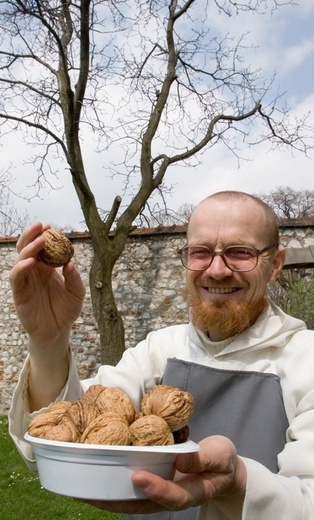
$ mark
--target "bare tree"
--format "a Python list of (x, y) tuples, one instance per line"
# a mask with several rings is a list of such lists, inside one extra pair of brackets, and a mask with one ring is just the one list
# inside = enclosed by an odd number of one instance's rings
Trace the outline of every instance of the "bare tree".
[(9, 236), (18, 234), (29, 224), (30, 220), (29, 214), (26, 210), (22, 209), (18, 206), (18, 194), (11, 188), (14, 180), (9, 171), (2, 171), (0, 174), (0, 236)]
[[(124, 346), (124, 332), (122, 320), (114, 299), (111, 281), (112, 270), (124, 247), (128, 236), (152, 195), (157, 191), (162, 195), (166, 189), (165, 176), (170, 167), (179, 164), (188, 166), (197, 165), (203, 151), (222, 141), (232, 153), (237, 153), (236, 137), (248, 142), (251, 128), (259, 120), (264, 128), (255, 143), (267, 140), (273, 145), (284, 145), (306, 151), (307, 120), (289, 122), (289, 113), (278, 108), (278, 99), (267, 100), (271, 80), (266, 84), (259, 72), (243, 65), (242, 58), (244, 38), (235, 40), (228, 35), (221, 39), (212, 29), (208, 14), (210, 6), (217, 9), (222, 16), (236, 16), (247, 10), (261, 13), (278, 8), (280, 4), (293, 4), (293, 0), (246, 0), (238, 1), (172, 0), (93, 0), (10, 0), (0, 2), (0, 123), (4, 131), (24, 130), (27, 141), (40, 147), (32, 160), (38, 171), (38, 188), (50, 173), (56, 154), (66, 162), (90, 233), (94, 255), (90, 273), (90, 285), (95, 316), (98, 322), (105, 361), (114, 364), (120, 359)], [(107, 165), (106, 173), (125, 176), (124, 193), (114, 199), (108, 211), (97, 207), (96, 198), (89, 184), (82, 138), (89, 133), (97, 136), (98, 151), (107, 152), (109, 148), (119, 145), (119, 161)]]
[(267, 194), (259, 194), (259, 197), (272, 207), (275, 212), (280, 219), (299, 219), (311, 217), (314, 218), (314, 190), (295, 190), (287, 185), (283, 187), (279, 187), (275, 190)]
[(177, 211), (174, 211), (166, 207), (161, 207), (156, 203), (152, 208), (151, 205), (147, 204), (146, 212), (141, 214), (136, 221), (140, 226), (146, 225), (150, 227), (172, 226), (177, 225), (187, 225), (194, 208), (195, 207), (191, 204), (186, 203), (179, 207)]

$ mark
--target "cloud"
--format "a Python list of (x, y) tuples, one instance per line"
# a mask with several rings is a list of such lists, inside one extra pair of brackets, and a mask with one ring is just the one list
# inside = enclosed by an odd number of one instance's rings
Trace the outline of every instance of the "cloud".
[[(274, 70), (278, 75), (274, 88), (280, 83), (283, 90), (287, 91), (287, 98), (291, 108), (291, 115), (299, 117), (311, 111), (314, 104), (314, 68), (313, 57), (314, 43), (313, 39), (314, 7), (314, 0), (303, 0), (297, 8), (287, 7), (275, 12), (273, 16), (258, 16), (251, 13), (242, 13), (238, 19), (219, 15), (213, 11), (208, 19), (209, 29), (214, 25), (221, 34), (231, 33), (239, 36), (247, 32), (246, 42), (257, 47), (245, 51), (246, 61), (254, 69), (261, 68), (264, 76), (271, 76)], [(241, 154), (246, 158), (239, 162), (233, 154), (220, 144), (205, 152), (201, 157), (202, 163), (195, 169), (176, 166), (169, 169), (166, 179), (167, 186), (173, 185), (172, 195), (168, 197), (168, 205), (175, 210), (186, 202), (196, 204), (208, 194), (225, 189), (235, 189), (256, 193), (273, 191), (279, 186), (290, 186), (296, 189), (314, 189), (313, 158), (306, 158), (303, 154), (289, 151), (270, 150), (268, 142), (252, 148), (244, 147)], [(62, 227), (66, 225), (74, 229), (85, 229), (85, 224), (81, 224), (82, 214), (67, 165), (63, 164), (58, 179), (50, 178), (51, 183), (64, 188), (57, 190), (52, 190), (46, 187), (42, 193), (42, 199), (34, 199), (29, 203), (19, 200), (33, 217)], [(95, 194), (98, 205), (104, 209), (110, 208), (115, 195), (123, 195), (124, 176), (109, 177), (108, 166), (112, 160), (122, 160), (123, 150), (119, 142), (111, 150), (98, 154), (94, 152), (95, 144), (92, 133), (85, 136), (84, 148), (89, 182)], [(36, 178), (34, 167), (24, 164), (24, 160), (32, 154), (31, 149), (25, 148), (17, 132), (6, 137), (4, 146), (1, 150), (2, 167), (10, 163), (14, 163), (13, 175), (17, 178), (16, 188), (26, 194), (34, 193), (34, 189), (26, 188), (35, 182)], [(116, 87), (111, 93), (105, 116), (110, 125), (115, 114), (113, 109), (120, 104), (120, 93)], [(257, 135), (259, 128), (255, 126), (251, 135)], [(314, 125), (314, 116), (312, 112), (311, 121)]]
[[(286, 48), (283, 54), (283, 58), (281, 68), (282, 71), (286, 73), (300, 67), (305, 64), (307, 66), (313, 66), (314, 58), (314, 38), (302, 41), (300, 44), (292, 46)], [(308, 61), (311, 60), (311, 63)]]

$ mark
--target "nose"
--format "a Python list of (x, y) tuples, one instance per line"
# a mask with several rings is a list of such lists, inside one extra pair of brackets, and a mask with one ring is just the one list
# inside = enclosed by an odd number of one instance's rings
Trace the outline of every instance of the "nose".
[(233, 272), (230, 268), (228, 268), (223, 259), (221, 255), (216, 254), (213, 258), (211, 263), (209, 267), (207, 268), (206, 272), (209, 276), (218, 280), (218, 279), (222, 279), (229, 276), (232, 276)]

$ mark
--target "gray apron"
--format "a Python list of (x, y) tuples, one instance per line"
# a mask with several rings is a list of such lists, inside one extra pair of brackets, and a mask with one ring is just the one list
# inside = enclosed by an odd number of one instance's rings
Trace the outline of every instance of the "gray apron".
[[(283, 449), (286, 441), (286, 432), (288, 424), (283, 401), (280, 381), (277, 375), (266, 373), (226, 370), (218, 369), (173, 358), (168, 360), (162, 383), (177, 387), (192, 394), (194, 399), (194, 413), (189, 423), (190, 431), (189, 439), (198, 442), (209, 435), (222, 435), (228, 437), (235, 445), (239, 455), (258, 461), (274, 473), (278, 473), (277, 456)], [(126, 520), (196, 520), (198, 508), (191, 508), (183, 511), (158, 513), (146, 515), (125, 515)]]

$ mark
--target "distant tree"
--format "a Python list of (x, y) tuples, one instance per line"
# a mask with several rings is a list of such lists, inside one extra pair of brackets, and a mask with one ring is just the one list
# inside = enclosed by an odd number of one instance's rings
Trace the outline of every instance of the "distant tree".
[(29, 214), (26, 210), (18, 208), (18, 200), (17, 195), (12, 188), (12, 184), (14, 180), (12, 176), (9, 172), (0, 172), (0, 236), (11, 236), (19, 234), (30, 222)]
[(145, 212), (136, 221), (141, 225), (146, 225), (150, 227), (181, 225), (186, 225), (188, 222), (194, 208), (195, 207), (191, 204), (186, 203), (179, 207), (177, 211), (173, 211), (167, 208), (166, 209), (160, 208), (157, 204), (152, 210), (148, 204)]
[(267, 194), (259, 194), (258, 196), (273, 208), (278, 217), (282, 219), (297, 219), (309, 217), (314, 217), (314, 190), (295, 190), (287, 185), (283, 187), (279, 187), (275, 190)]
[(190, 217), (192, 213), (195, 208), (195, 205), (186, 203), (179, 207), (178, 212), (179, 215), (183, 224), (187, 224), (189, 221)]
[(314, 315), (313, 311), (314, 305), (314, 274), (304, 269), (300, 270), (283, 271), (283, 272), (280, 278), (276, 283), (271, 285), (269, 289), (271, 298), (287, 313), (304, 321), (309, 329), (314, 329)]

